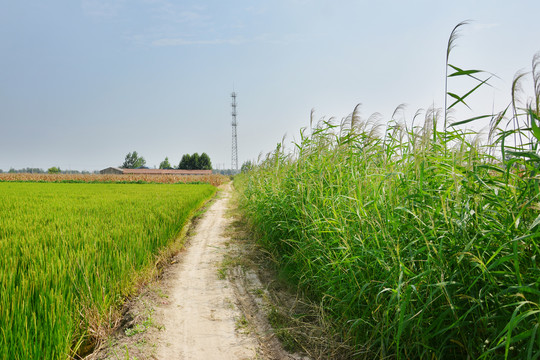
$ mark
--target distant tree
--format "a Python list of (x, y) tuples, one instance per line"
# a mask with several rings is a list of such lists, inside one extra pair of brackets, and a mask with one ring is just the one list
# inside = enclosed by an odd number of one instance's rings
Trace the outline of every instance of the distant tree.
[(168, 157), (166, 157), (165, 160), (160, 163), (159, 168), (160, 169), (170, 169), (172, 168), (170, 163), (168, 159)]
[(143, 157), (138, 155), (136, 151), (131, 152), (126, 155), (124, 163), (121, 166), (121, 168), (131, 169), (143, 167), (146, 165), (146, 161)]
[(199, 161), (200, 157), (198, 153), (195, 153), (191, 155), (190, 164), (190, 170), (198, 170), (199, 168)]
[(191, 156), (188, 154), (184, 154), (182, 157), (180, 162), (178, 166), (178, 169), (184, 170), (188, 170), (190, 169), (191, 161)]
[(81, 171), (77, 170), (73, 170), (69, 169), (71, 170), (65, 170), (61, 171), (61, 173), (66, 174), (81, 174)]
[(45, 173), (45, 171), (43, 169), (39, 168), (32, 168), (28, 167), (23, 169), (22, 169), (18, 172), (31, 173)]
[(209, 157), (205, 152), (200, 155), (197, 153), (191, 154), (193, 155), (185, 154), (183, 155), (181, 160), (178, 166), (178, 169), (189, 170), (211, 170), (212, 166), (211, 161)]
[[(8, 172), (9, 173), (45, 173), (47, 172), (40, 168), (33, 168), (28, 167), (19, 169), (11, 168), (10, 168)], [(1, 169), (0, 171), (1, 173)]]
[(204, 152), (200, 155), (198, 163), (198, 169), (205, 170), (211, 170), (212, 168), (211, 160), (210, 159), (208, 155)]
[(244, 173), (249, 171), (253, 169), (254, 165), (252, 162), (253, 161), (248, 160), (243, 163), (241, 167), (241, 172)]
[(61, 171), (59, 167), (52, 167), (48, 169), (48, 173), (51, 174), (59, 174)]

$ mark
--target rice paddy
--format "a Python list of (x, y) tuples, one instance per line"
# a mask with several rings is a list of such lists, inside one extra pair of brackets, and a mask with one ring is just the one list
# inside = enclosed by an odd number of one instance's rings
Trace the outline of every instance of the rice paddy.
[(216, 188), (209, 185), (40, 183), (0, 182), (0, 359), (65, 359), (84, 351), (83, 347), (100, 334), (101, 329), (114, 326), (115, 315), (126, 296), (132, 293), (137, 283), (138, 273), (154, 266), (161, 250), (172, 244), (192, 213), (216, 192)]

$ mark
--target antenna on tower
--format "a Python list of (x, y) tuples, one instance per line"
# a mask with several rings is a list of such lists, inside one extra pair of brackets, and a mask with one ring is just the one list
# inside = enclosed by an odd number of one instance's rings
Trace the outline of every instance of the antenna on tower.
[(232, 109), (232, 146), (231, 167), (232, 169), (238, 171), (238, 165), (237, 142), (237, 113), (236, 92), (233, 91), (231, 94), (232, 102), (231, 101)]

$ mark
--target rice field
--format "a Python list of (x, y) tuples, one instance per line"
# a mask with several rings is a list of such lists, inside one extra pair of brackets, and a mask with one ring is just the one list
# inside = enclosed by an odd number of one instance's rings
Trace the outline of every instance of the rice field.
[[(264, 247), (272, 254), (282, 274), (320, 304), (326, 316), (351, 346), (351, 359), (540, 359), (540, 154), (540, 54), (533, 59), (533, 96), (521, 106), (512, 93), (513, 103), (499, 112), (450, 123), (449, 110), (463, 102), (470, 93), (461, 96), (445, 90), (450, 100), (442, 110), (418, 111), (413, 118), (404, 118), (399, 108), (386, 126), (360, 117), (357, 110), (341, 121), (322, 121), (302, 130), (294, 151), (285, 152), (281, 144), (252, 170), (234, 180), (242, 196), (242, 205)], [(485, 119), (490, 123), (489, 139), (481, 143), (477, 133), (462, 126)], [(481, 71), (462, 69), (449, 64), (450, 76), (478, 77)]]
[(133, 292), (139, 272), (153, 267), (161, 251), (172, 243), (192, 213), (216, 192), (216, 188), (210, 185), (133, 184), (0, 182), (0, 359), (65, 359), (84, 351), (84, 347), (99, 335), (100, 329), (112, 327), (117, 319), (116, 314), (126, 296)]

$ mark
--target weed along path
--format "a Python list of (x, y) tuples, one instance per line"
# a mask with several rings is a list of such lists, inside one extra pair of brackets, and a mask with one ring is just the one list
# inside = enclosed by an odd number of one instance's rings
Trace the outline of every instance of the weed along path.
[(159, 335), (156, 354), (157, 359), (254, 359), (257, 355), (257, 340), (251, 335), (238, 331), (244, 317), (242, 313), (237, 309), (234, 291), (226, 279), (220, 279), (218, 270), (226, 250), (225, 243), (227, 239), (224, 235), (228, 220), (225, 215), (231, 191), (229, 183), (221, 193), (221, 197), (207, 210), (196, 226), (195, 233), (190, 239), (185, 252), (182, 254), (177, 267), (169, 280), (168, 288), (169, 296), (167, 304), (156, 309), (156, 316), (164, 328)]

